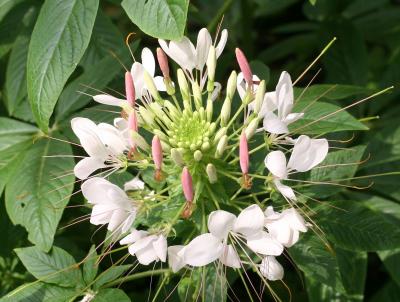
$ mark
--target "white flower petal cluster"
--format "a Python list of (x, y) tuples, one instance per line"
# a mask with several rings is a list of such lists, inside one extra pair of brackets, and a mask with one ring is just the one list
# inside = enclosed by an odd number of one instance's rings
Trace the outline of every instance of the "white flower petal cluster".
[(89, 204), (93, 204), (90, 222), (95, 225), (101, 225), (108, 224), (107, 229), (115, 234), (115, 236), (125, 233), (130, 229), (135, 219), (137, 211), (137, 206), (134, 201), (130, 199), (124, 191), (104, 178), (97, 177), (93, 177), (84, 182), (81, 187), (84, 197), (88, 200)]
[(74, 169), (75, 176), (81, 179), (85, 179), (95, 171), (102, 168), (113, 168), (117, 169), (124, 166), (124, 161), (122, 160), (130, 147), (128, 141), (122, 132), (113, 126), (105, 123), (96, 124), (88, 118), (77, 117), (71, 120), (71, 126), (74, 133), (79, 139), (81, 145), (89, 156), (78, 162)]
[(274, 257), (281, 255), (285, 247), (293, 246), (299, 240), (299, 232), (306, 232), (307, 228), (306, 223), (298, 212), (293, 208), (287, 209), (280, 213), (274, 212), (271, 206), (263, 213), (261, 209), (258, 205), (251, 205), (242, 211), (237, 217), (232, 213), (222, 210), (218, 210), (210, 213), (208, 221), (208, 227), (209, 233), (202, 234), (194, 238), (190, 243), (185, 246), (180, 245), (168, 247), (168, 252), (169, 264), (172, 270), (176, 272), (187, 265), (194, 267), (199, 267), (207, 265), (218, 260), (222, 264), (234, 268), (241, 268), (243, 264), (238, 253), (245, 246), (253, 252), (263, 258), (260, 267), (261, 274), (269, 280), (278, 280), (283, 278), (283, 268)]

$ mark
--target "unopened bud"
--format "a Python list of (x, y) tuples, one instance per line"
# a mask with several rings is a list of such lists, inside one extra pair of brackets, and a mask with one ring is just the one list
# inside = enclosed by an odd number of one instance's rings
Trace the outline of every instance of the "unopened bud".
[(226, 97), (222, 107), (221, 110), (221, 126), (223, 126), (223, 127), (227, 125), (230, 119), (231, 109), (231, 99), (230, 99), (227, 97)]
[(144, 69), (143, 75), (144, 77), (144, 81), (146, 85), (147, 90), (149, 91), (152, 96), (156, 101), (160, 101), (161, 99), (161, 98), (158, 91), (156, 87), (153, 79), (148, 72)]
[(129, 114), (128, 121), (128, 127), (129, 129), (137, 132), (138, 130), (138, 125), (137, 118), (135, 110), (134, 110)]
[(225, 135), (224, 136), (223, 135), (217, 145), (215, 156), (216, 158), (220, 158), (225, 150), (227, 146), (228, 141), (228, 137), (229, 136)]
[(244, 130), (241, 134), (240, 138), (239, 147), (239, 157), (241, 170), (243, 174), (248, 174), (249, 164), (249, 158), (248, 145), (246, 135)]
[(132, 141), (133, 142), (135, 146), (137, 146), (143, 150), (147, 151), (148, 149), (149, 151), (150, 147), (146, 141), (138, 132), (131, 130), (130, 129), (130, 134)]
[(175, 105), (170, 102), (171, 101), (166, 100), (164, 103), (164, 105), (168, 110), (170, 116), (174, 119), (178, 118), (181, 114), (179, 110), (177, 109)]
[(157, 170), (161, 170), (162, 166), (163, 159), (161, 142), (160, 141), (159, 137), (156, 135), (155, 135), (152, 140), (152, 155), (155, 166)]
[(216, 142), (220, 141), (221, 137), (225, 135), (226, 135), (227, 131), (227, 128), (225, 127), (223, 127), (219, 129), (216, 134), (214, 138), (214, 143), (218, 143)]
[(195, 106), (198, 111), (202, 106), (202, 94), (199, 86), (197, 82), (195, 81), (193, 81), (192, 84), (192, 89), (194, 100)]
[(126, 70), (125, 77), (125, 85), (126, 97), (129, 104), (133, 107), (134, 107), (135, 103), (135, 89), (133, 80), (131, 72), (127, 71)]
[(206, 109), (206, 113), (207, 121), (211, 121), (212, 120), (213, 112), (213, 101), (209, 98), (207, 101)]
[(236, 55), (236, 58), (242, 73), (245, 80), (249, 86), (250, 88), (253, 84), (253, 77), (251, 69), (247, 59), (242, 51), (238, 48), (237, 47), (235, 51)]
[(180, 90), (184, 104), (184, 107), (190, 109), (190, 93), (188, 83), (186, 79), (185, 75), (182, 69), (178, 69), (177, 72), (178, 83), (180, 88)]
[(200, 150), (196, 150), (194, 153), (194, 158), (196, 162), (197, 160), (197, 162), (201, 160), (203, 156), (202, 152)]
[(247, 141), (251, 139), (255, 133), (258, 127), (259, 121), (261, 120), (257, 117), (253, 119), (246, 128), (245, 131), (245, 133)]
[(182, 155), (182, 153), (178, 150), (179, 149), (173, 148), (171, 150), (171, 157), (175, 164), (179, 166), (183, 166), (184, 162)]
[(263, 102), (265, 94), (266, 89), (266, 85), (265, 80), (262, 80), (259, 85), (257, 89), (255, 98), (254, 103), (254, 112), (258, 115), (259, 111), (260, 112)]
[(226, 96), (228, 98), (231, 100), (232, 100), (236, 90), (237, 84), (237, 75), (236, 71), (232, 71), (232, 72), (229, 78), (227, 83)]
[(194, 197), (194, 195), (192, 177), (187, 167), (184, 167), (182, 171), (181, 178), (182, 187), (184, 195), (186, 199), (186, 201), (188, 201), (192, 202)]
[(154, 114), (148, 110), (143, 106), (139, 106), (139, 113), (143, 120), (148, 126), (152, 126), (154, 121)]
[(157, 58), (161, 71), (163, 75), (164, 79), (170, 79), (169, 70), (168, 59), (165, 53), (164, 52), (161, 48), (157, 48)]
[(212, 184), (217, 182), (218, 178), (217, 177), (217, 172), (215, 166), (213, 164), (209, 163), (206, 168), (206, 172), (210, 183)]
[(214, 46), (210, 46), (210, 47), (207, 60), (207, 65), (208, 79), (207, 90), (210, 94), (213, 91), (214, 87), (215, 74), (216, 66), (216, 51)]
[(157, 129), (153, 129), (153, 133), (160, 139), (167, 142), (168, 140), (168, 138), (161, 130)]

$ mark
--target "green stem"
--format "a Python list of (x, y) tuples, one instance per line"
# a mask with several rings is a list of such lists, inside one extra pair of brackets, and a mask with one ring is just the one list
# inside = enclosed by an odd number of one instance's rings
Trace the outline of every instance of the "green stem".
[(118, 285), (122, 282), (125, 282), (134, 280), (147, 277), (154, 275), (159, 275), (170, 272), (170, 269), (156, 269), (158, 270), (154, 270), (142, 272), (123, 277), (119, 278), (108, 283), (103, 286), (103, 288), (112, 287), (116, 285)]

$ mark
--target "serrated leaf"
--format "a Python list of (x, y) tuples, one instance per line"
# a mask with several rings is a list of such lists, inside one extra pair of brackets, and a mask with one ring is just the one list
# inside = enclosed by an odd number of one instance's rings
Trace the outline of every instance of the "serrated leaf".
[(159, 38), (173, 40), (179, 40), (183, 35), (186, 23), (189, 1), (187, 0), (135, 0), (137, 1), (124, 0), (122, 2), (122, 6), (129, 17), (143, 32), (154, 37)]
[(77, 295), (76, 290), (69, 288), (65, 288), (50, 284), (47, 284), (40, 282), (36, 283), (28, 283), (21, 286), (16, 289), (0, 299), (0, 302), (15, 302), (19, 301), (28, 302), (41, 302), (45, 301), (58, 302), (67, 302), (72, 298)]
[(289, 126), (289, 130), (295, 133), (308, 134), (323, 134), (329, 132), (334, 132), (350, 130), (368, 130), (368, 127), (367, 127), (356, 119), (346, 111), (340, 109), (343, 108), (333, 104), (321, 102), (317, 102), (306, 108), (308, 103), (298, 101), (294, 107), (293, 112), (304, 112), (304, 116), (300, 119)]
[(93, 245), (92, 245), (88, 253), (86, 261), (84, 263), (82, 272), (85, 283), (89, 285), (95, 278), (97, 274), (98, 268), (98, 257), (95, 246)]
[(28, 134), (38, 132), (38, 128), (29, 124), (21, 122), (20, 121), (4, 117), (0, 117), (0, 136), (7, 135), (13, 135)]
[(65, 206), (73, 189), (74, 176), (70, 174), (74, 166), (74, 162), (71, 157), (59, 158), (49, 158), (44, 156), (53, 155), (72, 155), (71, 147), (66, 143), (54, 140), (46, 139), (39, 139), (29, 148), (19, 169), (8, 183), (6, 189), (5, 198), (7, 211), (12, 222), (24, 226), (28, 232), (28, 239), (44, 251), (49, 251), (52, 245), (55, 232)]
[[(357, 202), (348, 200), (346, 201), (340, 201), (330, 202), (330, 207), (324, 207), (315, 218), (318, 224), (325, 232), (328, 237), (339, 246), (348, 249), (358, 251), (374, 251), (391, 249), (396, 248), (400, 245), (400, 230), (398, 226), (400, 223), (400, 219), (389, 212), (385, 213), (382, 209), (377, 208), (367, 202)], [(400, 213), (400, 206), (390, 201), (386, 201), (392, 212), (394, 206)]]
[(130, 265), (122, 265), (118, 266), (114, 266), (101, 273), (96, 280), (93, 286), (94, 289), (98, 289), (102, 287), (103, 285), (116, 279), (119, 277), (130, 268), (133, 267)]
[(83, 281), (81, 272), (74, 258), (64, 250), (55, 246), (52, 249), (48, 254), (33, 246), (33, 247), (22, 248), (14, 249), (17, 255), (24, 265), (27, 270), (36, 278), (46, 283), (58, 284), (59, 286), (70, 287), (82, 286)]
[(36, 120), (39, 126), (43, 131), (47, 132), (49, 121), (58, 98), (66, 82), (71, 74), (75, 69), (89, 43), (90, 38), (96, 15), (98, 6), (98, 0), (73, 0), (69, 1), (57, 0), (47, 0), (43, 5), (33, 31), (28, 53), (27, 72), (27, 83), (29, 100)]
[(92, 302), (106, 302), (113, 301), (124, 302), (128, 302), (132, 300), (120, 289), (102, 289), (96, 294), (94, 300), (93, 298)]
[(344, 292), (344, 288), (342, 284), (336, 257), (333, 252), (329, 251), (325, 244), (315, 235), (310, 232), (303, 235), (299, 242), (297, 243), (288, 250), (296, 265), (310, 278), (315, 279), (324, 284), (333, 288), (335, 291)]

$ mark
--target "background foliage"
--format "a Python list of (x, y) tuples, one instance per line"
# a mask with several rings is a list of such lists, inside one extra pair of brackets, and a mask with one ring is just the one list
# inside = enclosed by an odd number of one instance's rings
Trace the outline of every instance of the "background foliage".
[[(0, 0), (0, 192), (1, 196), (0, 215), (1, 242), (0, 249), (0, 295), (4, 295), (18, 286), (69, 266), (84, 258), (93, 243), (98, 243), (103, 234), (92, 235), (94, 229), (85, 222), (65, 228), (73, 219), (87, 213), (83, 209), (64, 206), (82, 204), (80, 194), (69, 197), (74, 188), (74, 175), (59, 177), (74, 168), (73, 158), (59, 159), (45, 156), (60, 154), (72, 155), (75, 148), (59, 140), (74, 139), (69, 128), (69, 120), (76, 115), (92, 117), (96, 121), (108, 120), (109, 114), (98, 110), (86, 93), (94, 93), (90, 87), (123, 91), (123, 69), (111, 52), (127, 65), (132, 63), (123, 39), (129, 32), (136, 32), (132, 49), (157, 46), (157, 40), (147, 35), (171, 39), (187, 34), (194, 39), (198, 29), (207, 26), (213, 32), (224, 15), (223, 27), (229, 29), (229, 43), (219, 62), (217, 79), (227, 75), (230, 69), (235, 68), (234, 49), (237, 45), (244, 50), (256, 73), (269, 81), (268, 88), (272, 90), (281, 70), (286, 70), (297, 77), (333, 37), (337, 37), (337, 42), (299, 84), (304, 87), (316, 72), (322, 69), (313, 83), (345, 84), (324, 97), (323, 101), (343, 107), (379, 89), (394, 85), (395, 90), (350, 110), (359, 121), (339, 117), (330, 124), (307, 129), (308, 133), (315, 134), (338, 127), (330, 139), (350, 139), (345, 147), (359, 147), (336, 152), (327, 159), (333, 163), (339, 158), (351, 162), (369, 159), (357, 168), (336, 169), (312, 174), (311, 178), (318, 181), (358, 177), (351, 184), (362, 186), (375, 182), (369, 190), (339, 189), (326, 186), (310, 192), (345, 210), (325, 209), (317, 221), (335, 248), (329, 251), (318, 238), (309, 233), (289, 252), (302, 274), (287, 260), (285, 281), (291, 289), (293, 301), (400, 301), (400, 206), (399, 175), (363, 178), (362, 176), (400, 170), (399, 82), (400, 78), (400, 5), (398, 1), (382, 0), (331, 1), (327, 0), (204, 0), (200, 1), (166, 0), (69, 0)], [(92, 264), (85, 264), (19, 291), (11, 301), (21, 301), (28, 297), (32, 301), (65, 301), (74, 296), (77, 290), (91, 284), (99, 293), (95, 301), (131, 301), (147, 299), (150, 278), (143, 278), (121, 285), (122, 290), (107, 288), (130, 267), (118, 266), (105, 272)], [(183, 300), (191, 281), (186, 279), (170, 299), (176, 301)], [(311, 99), (323, 91), (324, 86), (315, 86), (305, 95)], [(230, 279), (232, 285), (246, 296), (240, 280)], [(341, 130), (361, 130), (367, 127), (371, 130), (354, 133)], [(287, 292), (278, 286), (278, 290), (287, 298)], [(123, 182), (124, 175), (118, 175), (116, 181)], [(46, 134), (58, 140), (45, 139)]]

